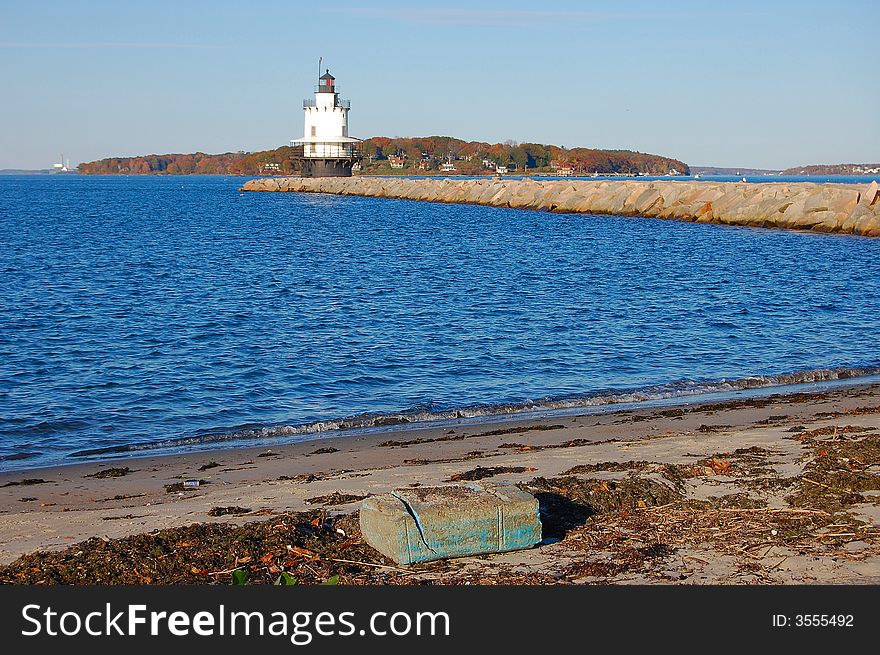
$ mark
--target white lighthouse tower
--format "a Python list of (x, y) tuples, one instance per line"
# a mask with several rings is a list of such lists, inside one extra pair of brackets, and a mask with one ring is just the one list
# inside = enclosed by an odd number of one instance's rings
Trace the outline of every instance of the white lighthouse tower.
[(301, 158), (303, 177), (339, 176), (351, 176), (353, 166), (360, 158), (358, 145), (361, 140), (348, 136), (348, 115), (350, 108), (350, 102), (339, 98), (336, 88), (335, 79), (328, 70), (319, 77), (314, 100), (304, 100), (304, 136), (300, 139), (291, 141), (291, 145), (295, 147), (301, 146), (303, 150)]

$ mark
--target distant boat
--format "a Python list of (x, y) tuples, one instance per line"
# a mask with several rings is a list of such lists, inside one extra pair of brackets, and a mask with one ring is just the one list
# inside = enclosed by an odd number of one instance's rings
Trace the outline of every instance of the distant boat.
[(694, 179), (700, 179), (702, 176), (702, 174), (700, 173), (698, 173), (694, 175)]
[(746, 177), (742, 177), (741, 180), (741, 182), (747, 182), (747, 181)]

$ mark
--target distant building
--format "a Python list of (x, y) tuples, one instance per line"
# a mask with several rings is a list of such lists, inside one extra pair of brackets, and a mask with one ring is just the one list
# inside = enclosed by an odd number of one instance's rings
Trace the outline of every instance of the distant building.
[(456, 170), (455, 164), (450, 161), (445, 162), (441, 165), (439, 170), (443, 172), (450, 172)]
[(51, 172), (56, 173), (66, 173), (70, 171), (69, 158), (66, 165), (63, 152), (60, 157), (60, 163), (54, 163), (52, 167)]
[(507, 166), (497, 165), (495, 169), (496, 173), (501, 174), (505, 174), (509, 171)]
[(260, 166), (260, 174), (276, 174), (281, 173), (281, 164), (273, 162), (268, 162), (270, 163), (265, 163)]
[(388, 159), (392, 169), (400, 169), (404, 168), (404, 158), (397, 156), (390, 156)]
[(424, 159), (424, 158), (419, 161), (418, 165), (418, 169), (423, 171), (432, 169), (431, 168), (431, 160), (429, 159)]
[(572, 166), (567, 164), (563, 164), (556, 168), (556, 175), (561, 176), (570, 176), (574, 174), (574, 170)]

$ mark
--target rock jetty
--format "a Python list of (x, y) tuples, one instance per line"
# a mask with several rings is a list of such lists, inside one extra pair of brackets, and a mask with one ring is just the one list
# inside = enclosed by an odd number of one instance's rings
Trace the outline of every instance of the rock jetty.
[(730, 225), (790, 229), (880, 237), (880, 187), (875, 180), (870, 184), (765, 183), (615, 180), (611, 181), (578, 180), (391, 178), (376, 177), (324, 178), (287, 177), (250, 180), (242, 187), (243, 191), (324, 193), (452, 203), (465, 203), (522, 209), (648, 217)]

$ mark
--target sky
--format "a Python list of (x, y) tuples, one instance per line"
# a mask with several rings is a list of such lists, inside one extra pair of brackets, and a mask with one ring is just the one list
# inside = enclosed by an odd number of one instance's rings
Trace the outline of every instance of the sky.
[(351, 100), (350, 133), (356, 137), (442, 135), (494, 143), (508, 140), (639, 151), (674, 157), (690, 164), (774, 169), (816, 163), (875, 163), (880, 161), (880, 86), (877, 82), (876, 0), (692, 2), (688, 1), (470, 2), (451, 0), (435, 2), (262, 1), (258, 3), (195, 0), (103, 1), (0, 0), (0, 168), (48, 168), (63, 153), (73, 164), (105, 157), (199, 151), (212, 153), (271, 149), (302, 135), (302, 99), (312, 96), (320, 56), (336, 77), (341, 96)]

